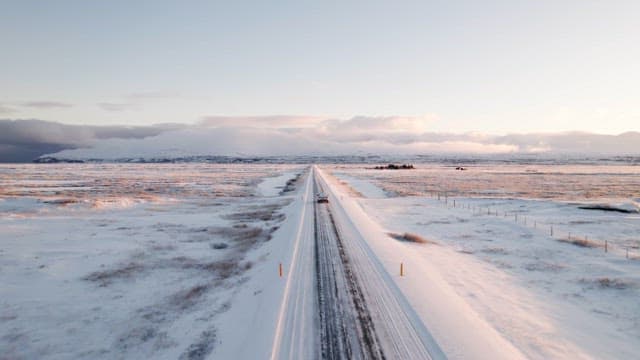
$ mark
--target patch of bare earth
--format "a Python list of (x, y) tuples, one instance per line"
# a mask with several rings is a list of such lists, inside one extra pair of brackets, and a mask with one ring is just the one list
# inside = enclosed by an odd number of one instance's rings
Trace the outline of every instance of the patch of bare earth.
[(405, 233), (401, 234), (395, 233), (388, 233), (389, 236), (394, 239), (399, 241), (415, 243), (422, 244), (437, 244), (437, 242), (425, 238), (419, 235), (411, 233)]

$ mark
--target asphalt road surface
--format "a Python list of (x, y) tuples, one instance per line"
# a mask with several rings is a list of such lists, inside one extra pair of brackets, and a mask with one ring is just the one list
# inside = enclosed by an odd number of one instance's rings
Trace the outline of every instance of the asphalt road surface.
[[(334, 195), (323, 173), (313, 166), (309, 173), (300, 201), (304, 201), (304, 206), (280, 315), (271, 359), (447, 359), (444, 354), (412, 310), (391, 277), (379, 262), (354, 224), (340, 205), (340, 199)], [(314, 195), (321, 192), (329, 195), (329, 203), (317, 203)]]

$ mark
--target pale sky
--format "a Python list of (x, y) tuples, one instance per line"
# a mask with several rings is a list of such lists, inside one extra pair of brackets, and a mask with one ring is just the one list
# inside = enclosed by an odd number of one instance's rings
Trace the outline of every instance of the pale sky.
[(36, 119), (81, 125), (148, 125), (158, 123), (196, 123), (209, 116), (295, 115), (337, 119), (389, 116), (423, 117), (429, 119), (427, 132), (475, 132), (495, 134), (576, 130), (609, 134), (640, 130), (640, 1), (540, 1), (355, 1), (134, 1), (64, 1), (0, 0), (0, 119)]

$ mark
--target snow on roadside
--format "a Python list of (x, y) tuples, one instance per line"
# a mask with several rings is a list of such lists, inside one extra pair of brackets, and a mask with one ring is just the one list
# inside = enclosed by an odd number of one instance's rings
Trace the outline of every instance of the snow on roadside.
[[(581, 210), (573, 204), (552, 202), (502, 199), (475, 199), (455, 198), (458, 207), (453, 208), (453, 197), (446, 203), (429, 198), (409, 197), (385, 199), (359, 199), (358, 203), (374, 220), (390, 231), (416, 233), (440, 245), (423, 245), (404, 243), (395, 246), (393, 258), (419, 258), (415, 267), (424, 271), (437, 272), (474, 311), (530, 358), (583, 358), (632, 358), (638, 353), (640, 341), (640, 304), (636, 301), (640, 294), (640, 261), (626, 259), (623, 252), (604, 253), (603, 248), (586, 248), (551, 238), (542, 224), (552, 224), (565, 238), (571, 229), (596, 239), (609, 238), (617, 246), (638, 246), (631, 237), (640, 233), (640, 219), (631, 215)], [(421, 297), (421, 290), (404, 287), (405, 291)], [(487, 215), (486, 211), (498, 211), (499, 216)], [(359, 192), (359, 182), (349, 182)], [(419, 272), (424, 281), (432, 277)], [(407, 273), (413, 269), (407, 265)], [(518, 223), (514, 214), (519, 214)], [(341, 174), (335, 174), (347, 181)]]
[[(72, 211), (63, 204), (46, 204), (49, 210), (22, 217), (4, 213), (0, 217), (0, 338), (1, 357), (46, 359), (53, 358), (105, 359), (117, 358), (202, 359), (217, 351), (224, 352), (235, 344), (227, 335), (240, 325), (249, 330), (241, 315), (234, 321), (219, 320), (227, 313), (239, 314), (257, 304), (279, 302), (279, 294), (257, 291), (252, 277), (266, 276), (263, 263), (273, 262), (273, 254), (287, 251), (280, 234), (288, 216), (295, 213), (295, 194), (270, 198), (250, 196), (253, 192), (236, 185), (234, 194), (244, 193), (248, 196), (221, 197), (215, 193), (209, 197), (178, 197), (179, 201), (143, 203), (128, 207), (88, 208)], [(3, 210), (27, 212), (44, 204), (33, 195), (48, 196), (46, 190), (30, 189), (30, 194), (6, 196), (2, 202)], [(190, 195), (193, 191), (181, 184), (167, 182), (154, 167), (126, 166), (138, 176)], [(254, 187), (262, 173), (242, 165), (227, 172), (231, 182)], [(116, 186), (123, 183), (138, 186), (124, 177), (114, 187), (104, 186), (101, 191), (118, 193), (138, 191)], [(206, 184), (199, 180), (186, 185), (205, 195)], [(67, 176), (64, 169), (51, 166), (46, 168), (52, 177)], [(272, 334), (267, 330), (264, 335), (269, 346)], [(28, 166), (31, 174), (41, 168)], [(272, 278), (277, 279), (277, 273), (271, 271)], [(84, 173), (79, 167), (75, 172)]]
[[(488, 357), (495, 359), (523, 359), (524, 355), (471, 308), (461, 297), (456, 295), (451, 286), (447, 284), (439, 270), (417, 256), (406, 243), (391, 239), (383, 228), (366, 214), (357, 199), (349, 197), (337, 179), (325, 174), (324, 178), (331, 186), (338, 204), (334, 204), (334, 208), (345, 214), (355, 226), (406, 298), (410, 305), (447, 357), (451, 359), (484, 359)], [(406, 276), (399, 276), (400, 263), (407, 269)]]
[(367, 198), (385, 198), (388, 196), (386, 192), (373, 184), (369, 181), (361, 179), (357, 177), (351, 176), (343, 172), (335, 172), (332, 174), (347, 183), (355, 189), (358, 193)]
[(302, 169), (294, 171), (288, 171), (282, 174), (276, 176), (268, 177), (264, 179), (257, 185), (258, 193), (263, 196), (270, 197), (277, 196), (281, 194), (284, 190), (288, 181), (296, 178), (297, 175), (301, 173)]
[[(278, 230), (274, 232), (272, 240), (247, 255), (247, 258), (254, 262), (255, 266), (249, 271), (247, 282), (240, 288), (234, 299), (234, 306), (227, 312), (221, 315), (216, 321), (217, 326), (220, 330), (221, 345), (214, 350), (211, 358), (247, 360), (254, 359), (265, 359), (270, 358), (277, 325), (279, 313), (288, 277), (287, 273), (292, 261), (294, 244), (296, 240), (298, 228), (302, 220), (304, 201), (304, 195), (310, 182), (308, 170), (297, 182), (297, 189), (290, 195), (291, 204), (282, 210), (285, 218)], [(280, 278), (279, 271), (280, 264), (282, 264), (284, 276)]]

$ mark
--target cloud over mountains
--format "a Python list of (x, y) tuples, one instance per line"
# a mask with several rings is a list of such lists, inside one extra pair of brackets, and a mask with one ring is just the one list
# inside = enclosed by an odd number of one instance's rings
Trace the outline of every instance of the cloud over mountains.
[(97, 126), (71, 125), (39, 120), (0, 120), (0, 162), (19, 162), (30, 161), (44, 154), (53, 153), (67, 149), (89, 148), (100, 143), (100, 140), (109, 139), (142, 139), (147, 137), (156, 136), (166, 131), (173, 130), (183, 127), (182, 125), (160, 125), (140, 127), (116, 126)]
[(96, 158), (109, 159), (143, 157), (165, 157), (211, 155), (253, 156), (278, 155), (329, 155), (372, 154), (500, 154), (523, 153), (639, 154), (640, 133), (630, 132), (618, 135), (603, 135), (579, 132), (561, 133), (514, 134), (499, 136), (475, 133), (437, 133), (428, 131), (437, 117), (432, 115), (421, 117), (356, 117), (346, 120), (307, 116), (272, 116), (232, 117), (216, 116), (206, 117), (196, 124), (189, 125), (167, 124), (134, 127), (124, 126), (94, 126), (70, 125), (38, 120), (0, 120), (0, 161), (29, 161), (41, 155), (55, 153), (55, 156), (67, 158)]

